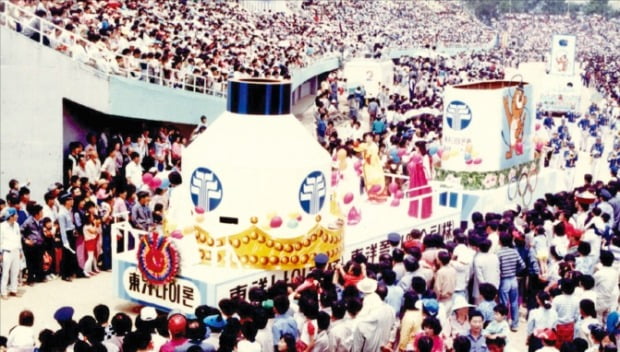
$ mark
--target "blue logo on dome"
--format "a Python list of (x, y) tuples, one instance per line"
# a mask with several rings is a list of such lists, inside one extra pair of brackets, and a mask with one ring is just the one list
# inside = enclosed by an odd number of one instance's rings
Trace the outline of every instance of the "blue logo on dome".
[(327, 190), (327, 187), (325, 175), (320, 171), (313, 171), (305, 178), (300, 187), (299, 196), (299, 201), (302, 208), (305, 212), (312, 215), (320, 212), (325, 202)]
[(204, 208), (203, 209), (207, 212), (215, 210), (221, 202), (223, 197), (223, 191), (222, 184), (217, 175), (207, 168), (199, 167), (193, 173), (191, 177), (190, 190), (192, 200), (195, 206)]
[(446, 117), (447, 123), (449, 127), (455, 130), (462, 130), (468, 127), (472, 119), (472, 115), (471, 110), (468, 105), (463, 102), (459, 101), (453, 101), (448, 104), (446, 111)]

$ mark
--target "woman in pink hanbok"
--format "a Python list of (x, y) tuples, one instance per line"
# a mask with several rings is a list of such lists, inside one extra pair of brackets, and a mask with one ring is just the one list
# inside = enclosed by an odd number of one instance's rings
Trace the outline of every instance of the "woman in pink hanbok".
[(424, 142), (417, 142), (416, 149), (412, 155), (407, 165), (409, 177), (409, 189), (407, 194), (410, 199), (408, 214), (410, 216), (424, 219), (429, 218), (432, 214), (432, 191), (431, 187), (428, 183), (431, 173), (427, 166), (430, 165), (430, 157), (426, 152)]

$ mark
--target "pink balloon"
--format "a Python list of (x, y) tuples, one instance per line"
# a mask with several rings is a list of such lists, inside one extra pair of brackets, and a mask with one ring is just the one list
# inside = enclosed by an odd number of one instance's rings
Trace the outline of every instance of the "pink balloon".
[(400, 204), (400, 199), (398, 198), (394, 198), (391, 202), (390, 206), (391, 205), (393, 207), (398, 207)]
[(358, 224), (361, 220), (361, 213), (354, 207), (352, 207), (347, 216), (347, 224), (350, 225), (354, 225)]
[(481, 163), (482, 161), (482, 159), (480, 158), (476, 158), (478, 159), (473, 160), (473, 163), (477, 165)]
[(349, 204), (353, 201), (354, 197), (354, 194), (351, 192), (349, 192), (345, 194), (343, 198), (344, 204)]
[(169, 235), (173, 238), (179, 239), (183, 238), (183, 235), (181, 231), (179, 230), (175, 230)]
[(537, 132), (540, 128), (541, 126), (538, 122), (535, 126), (535, 129)]
[(158, 178), (153, 178), (150, 182), (149, 184), (151, 188), (157, 188), (162, 185), (162, 180)]
[(399, 187), (397, 183), (395, 182), (391, 182), (388, 187), (389, 192), (392, 194), (393, 194), (397, 191)]
[(196, 214), (204, 214), (205, 212), (204, 208), (199, 206), (196, 206), (195, 209)]
[(472, 164), (473, 160), (474, 159), (468, 159), (470, 160), (466, 160), (465, 163), (468, 165)]
[(394, 195), (395, 199), (402, 199), (404, 197), (404, 193), (400, 190), (397, 190)]
[(279, 216), (275, 216), (271, 219), (270, 223), (270, 227), (273, 228), (277, 228), (281, 226), (283, 222), (282, 218)]
[(376, 184), (371, 186), (368, 192), (371, 194), (375, 194), (379, 192), (382, 189), (381, 185)]
[(339, 180), (339, 176), (337, 172), (332, 172), (331, 177), (331, 186), (333, 187), (337, 185)]
[(440, 148), (437, 152), (438, 157), (441, 158), (443, 153), (443, 150), (441, 149)]
[(143, 183), (148, 184), (152, 181), (153, 177), (154, 176), (150, 173), (148, 172), (143, 174), (142, 179)]
[(354, 169), (357, 171), (361, 171), (362, 166), (362, 162), (359, 160), (357, 160), (354, 165)]
[(523, 143), (519, 143), (521, 142), (517, 143), (516, 142), (515, 149), (515, 150), (518, 156), (519, 155), (523, 153), (524, 146), (523, 148)]

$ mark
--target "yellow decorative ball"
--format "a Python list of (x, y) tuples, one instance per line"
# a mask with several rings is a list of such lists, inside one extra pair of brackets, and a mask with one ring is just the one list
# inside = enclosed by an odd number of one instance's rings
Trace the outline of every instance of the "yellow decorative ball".
[(256, 216), (252, 216), (250, 219), (250, 222), (255, 225), (256, 224), (258, 223), (258, 218)]
[(317, 221), (315, 222), (320, 222), (322, 218), (321, 215), (316, 215), (315, 219)]

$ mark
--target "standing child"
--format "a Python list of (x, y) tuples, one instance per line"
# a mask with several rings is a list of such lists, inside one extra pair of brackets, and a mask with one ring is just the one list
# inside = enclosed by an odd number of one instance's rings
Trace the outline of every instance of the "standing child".
[(497, 305), (495, 301), (497, 294), (497, 288), (493, 285), (489, 283), (482, 283), (479, 289), (480, 293), (484, 300), (478, 305), (477, 310), (481, 312), (483, 317), (483, 322), (488, 322), (492, 320), (494, 315), (494, 309)]
[(99, 272), (96, 262), (96, 258), (95, 253), (97, 249), (99, 238), (101, 235), (101, 221), (92, 214), (87, 217), (86, 223), (83, 229), (84, 237), (84, 246), (87, 253), (87, 258), (84, 265), (84, 274), (87, 278)]
[(548, 271), (549, 246), (545, 230), (543, 226), (539, 226), (536, 228), (535, 237), (534, 235), (532, 246), (534, 250), (536, 259), (537, 259), (540, 270), (542, 277), (547, 277)]

